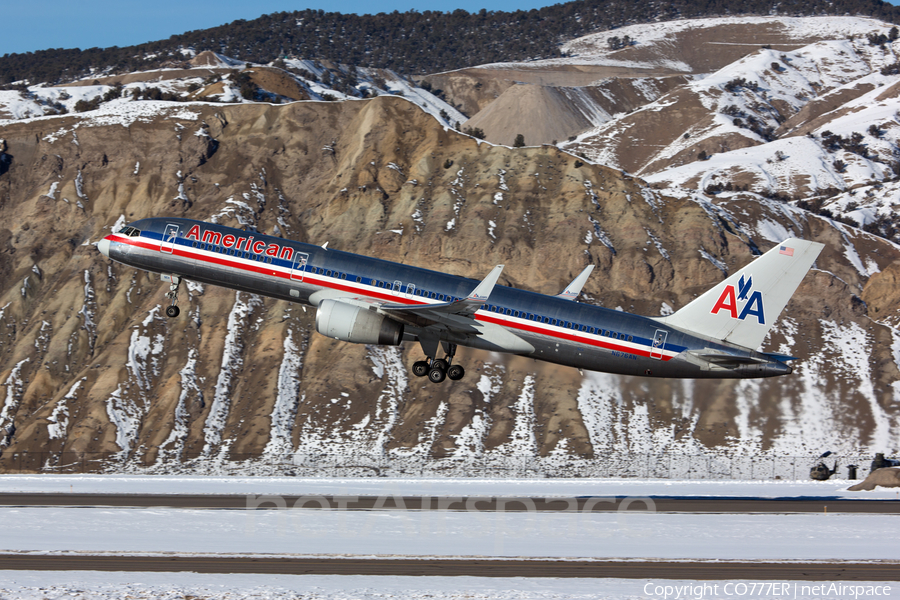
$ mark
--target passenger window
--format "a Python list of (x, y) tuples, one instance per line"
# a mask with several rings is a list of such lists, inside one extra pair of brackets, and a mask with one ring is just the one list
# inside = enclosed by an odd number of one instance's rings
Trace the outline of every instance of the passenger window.
[(196, 248), (198, 244), (197, 243), (195, 240), (192, 244), (192, 247)]
[(359, 283), (361, 283), (362, 279), (361, 277), (357, 276), (356, 278), (356, 282)]
[(557, 319), (552, 319), (551, 322), (552, 325), (557, 325)]
[(342, 273), (341, 275), (341, 279), (344, 280), (348, 279), (347, 278), (347, 275)]
[(436, 298), (436, 294), (435, 292), (431, 292), (430, 294), (430, 298), (434, 299)]
[(633, 336), (629, 335), (627, 339), (628, 342), (632, 342), (633, 340)]
[(327, 270), (325, 273), (326, 276), (330, 277), (332, 275), (332, 271), (331, 270)]

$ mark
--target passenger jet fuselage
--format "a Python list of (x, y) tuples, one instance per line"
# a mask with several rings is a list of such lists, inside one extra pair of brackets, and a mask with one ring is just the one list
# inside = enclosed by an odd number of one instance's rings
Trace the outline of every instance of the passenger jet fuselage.
[(592, 267), (588, 268), (559, 295), (550, 296), (496, 284), (503, 266), (499, 265), (481, 282), (471, 279), (261, 234), (182, 218), (148, 218), (133, 223), (99, 241), (98, 250), (117, 262), (155, 273), (171, 283), (167, 315), (178, 317), (177, 292), (181, 280), (193, 280), (316, 307), (316, 330), (323, 335), (348, 342), (392, 345), (419, 341), (426, 358), (413, 364), (413, 372), (437, 382), (464, 377), (464, 368), (452, 363), (457, 345), (518, 355), (588, 370), (643, 376), (689, 378), (736, 378), (776, 376), (791, 373), (787, 356), (755, 351), (819, 253), (823, 245), (794, 238), (782, 243), (670, 316), (652, 318), (575, 302)]

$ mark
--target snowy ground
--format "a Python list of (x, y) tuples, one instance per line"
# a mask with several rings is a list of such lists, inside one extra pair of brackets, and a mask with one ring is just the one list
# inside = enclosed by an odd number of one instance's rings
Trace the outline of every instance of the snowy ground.
[(869, 492), (851, 492), (846, 489), (857, 482), (844, 480), (819, 482), (810, 480), (787, 481), (687, 480), (646, 479), (563, 479), (391, 478), (346, 478), (242, 477), (103, 475), (0, 475), (0, 493), (24, 492), (69, 493), (156, 494), (253, 494), (378, 496), (383, 495), (427, 496), (523, 496), (543, 498), (577, 496), (700, 496), (773, 498), (788, 497), (826, 497), (864, 499), (900, 499), (900, 490), (879, 488)]
[[(882, 533), (896, 530), (895, 515), (840, 514), (744, 515), (667, 514), (643, 512), (646, 502), (634, 501), (629, 510), (612, 513), (478, 513), (435, 511), (393, 511), (281, 510), (263, 511), (103, 508), (0, 508), (0, 551), (47, 554), (216, 555), (379, 557), (388, 560), (401, 557), (566, 558), (613, 560), (693, 560), (834, 561), (897, 560), (896, 540)], [(182, 573), (116, 573), (0, 571), (0, 600), (186, 598), (256, 599), (309, 598), (322, 599), (447, 598), (549, 599), (570, 598), (665, 598), (665, 590), (655, 586), (685, 586), (692, 582), (610, 579), (221, 575)], [(886, 490), (868, 494), (844, 492), (848, 482), (773, 482), (636, 480), (318, 479), (243, 477), (92, 476), (30, 476), (0, 475), (0, 492), (27, 491), (97, 493), (132, 493), (344, 495), (520, 496), (551, 497), (587, 495), (648, 497), (657, 496), (835, 497), (893, 498), (897, 492)], [(772, 598), (772, 593), (725, 593), (725, 581), (717, 581), (717, 591), (703, 593), (702, 598)], [(849, 598), (847, 594), (798, 589), (789, 598)]]
[[(604, 599), (627, 600), (641, 598), (664, 599), (667, 590), (655, 593), (663, 585), (684, 590), (684, 586), (696, 586), (698, 582), (670, 580), (513, 578), (449, 577), (305, 576), (267, 575), (204, 575), (192, 573), (117, 573), (71, 572), (45, 573), (8, 571), (0, 573), (0, 600), (55, 600), (74, 597), (95, 600), (179, 600), (192, 597), (199, 600), (207, 598), (273, 600), (302, 598), (312, 600), (357, 600), (424, 599), (513, 600)], [(773, 598), (772, 592), (736, 594), (742, 582), (703, 582), (711, 586), (718, 584), (719, 593), (695, 593), (680, 598), (700, 599)], [(846, 599), (853, 595), (827, 593), (805, 594), (801, 586), (821, 583), (788, 582), (789, 598)], [(898, 587), (894, 584), (853, 582), (854, 585)]]

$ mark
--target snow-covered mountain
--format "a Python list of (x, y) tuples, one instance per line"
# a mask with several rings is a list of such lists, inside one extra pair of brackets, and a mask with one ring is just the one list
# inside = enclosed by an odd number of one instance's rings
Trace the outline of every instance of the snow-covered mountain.
[[(192, 67), (82, 85), (30, 89), (6, 107), (30, 99), (24, 97), (58, 94), (56, 102), (101, 101), (81, 114), (51, 115), (47, 105), (31, 98), (44, 114), (0, 121), (0, 455), (1, 468), (12, 469), (255, 470), (257, 473), (341, 465), (345, 472), (383, 472), (389, 462), (405, 472), (465, 472), (474, 465), (532, 473), (679, 474), (696, 477), (746, 474), (754, 456), (763, 455), (768, 474), (803, 473), (809, 459), (827, 449), (844, 453), (896, 452), (900, 446), (900, 246), (847, 223), (891, 220), (898, 186), (888, 170), (895, 142), (895, 126), (889, 122), (895, 60), (889, 39), (882, 48), (866, 39), (795, 39), (793, 48), (746, 46), (738, 63), (718, 65), (713, 72), (672, 74), (675, 61), (691, 66), (683, 47), (658, 76), (646, 73), (623, 84), (618, 79), (576, 98), (598, 104), (591, 128), (564, 145), (515, 149), (480, 141), (455, 131), (447, 123), (458, 118), (440, 96), (460, 105), (484, 101), (502, 66), (427, 79), (426, 89), (386, 73), (288, 60), (262, 68), (207, 55)], [(107, 262), (91, 245), (111, 229), (148, 215), (182, 214), (477, 278), (498, 263), (506, 263), (503, 284), (555, 294), (588, 263), (597, 266), (582, 300), (649, 315), (667, 314), (790, 234), (822, 241), (827, 247), (763, 347), (798, 357), (794, 375), (759, 381), (671, 381), (587, 373), (493, 353), (460, 351), (470, 375), (462, 381), (437, 386), (413, 377), (408, 366), (422, 354), (414, 345), (396, 349), (344, 345), (314, 333), (314, 311), (214, 287), (190, 285), (179, 320), (168, 320), (161, 313), (165, 288), (156, 278)], [(577, 104), (557, 76), (573, 80), (597, 73), (550, 65), (508, 67), (517, 77), (545, 78), (544, 107)], [(485, 83), (463, 101), (460, 86), (468, 78)], [(734, 124), (753, 115), (764, 135)], [(529, 105), (522, 104), (518, 123), (527, 123)], [(616, 111), (615, 106), (630, 102), (634, 112)]]
[[(586, 36), (565, 45), (566, 58), (528, 63), (496, 64), (430, 77), (431, 85), (447, 87), (450, 99), (478, 109), (467, 125), (481, 128), (489, 140), (508, 144), (521, 132), (527, 143), (551, 143), (600, 164), (617, 167), (646, 179), (661, 190), (672, 186), (708, 193), (739, 191), (789, 200), (824, 215), (842, 219), (899, 242), (895, 214), (898, 200), (885, 191), (900, 175), (900, 43), (896, 26), (860, 17), (815, 17), (793, 18), (732, 17), (637, 25)], [(472, 97), (459, 91), (465, 82), (476, 82), (483, 95)], [(832, 199), (843, 192), (854, 198), (843, 203)], [(518, 118), (523, 113), (536, 115), (534, 119)]]
[(142, 100), (197, 101), (224, 103), (266, 102), (277, 103), (307, 100), (332, 101), (371, 97), (384, 94), (404, 96), (447, 125), (466, 121), (466, 117), (449, 104), (411, 81), (389, 70), (359, 68), (314, 60), (286, 58), (269, 65), (252, 65), (208, 51), (195, 55), (187, 63), (177, 67), (119, 75), (105, 75), (99, 72), (95, 78), (54, 86), (38, 84), (0, 92), (0, 121), (95, 110), (102, 105), (114, 105)]

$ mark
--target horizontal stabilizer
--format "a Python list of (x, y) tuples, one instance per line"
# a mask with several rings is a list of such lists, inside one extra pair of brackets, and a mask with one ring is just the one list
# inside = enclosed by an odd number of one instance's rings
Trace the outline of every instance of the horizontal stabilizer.
[(765, 356), (770, 360), (782, 363), (795, 360), (799, 358), (793, 356), (775, 353), (761, 353)]
[(724, 341), (752, 349), (758, 348), (823, 248), (823, 244), (791, 237), (775, 247), (671, 315), (657, 319), (666, 324), (710, 339)]
[(750, 356), (736, 355), (707, 349), (703, 351), (687, 351), (692, 355), (704, 361), (717, 364), (752, 364), (766, 362), (764, 359)]

